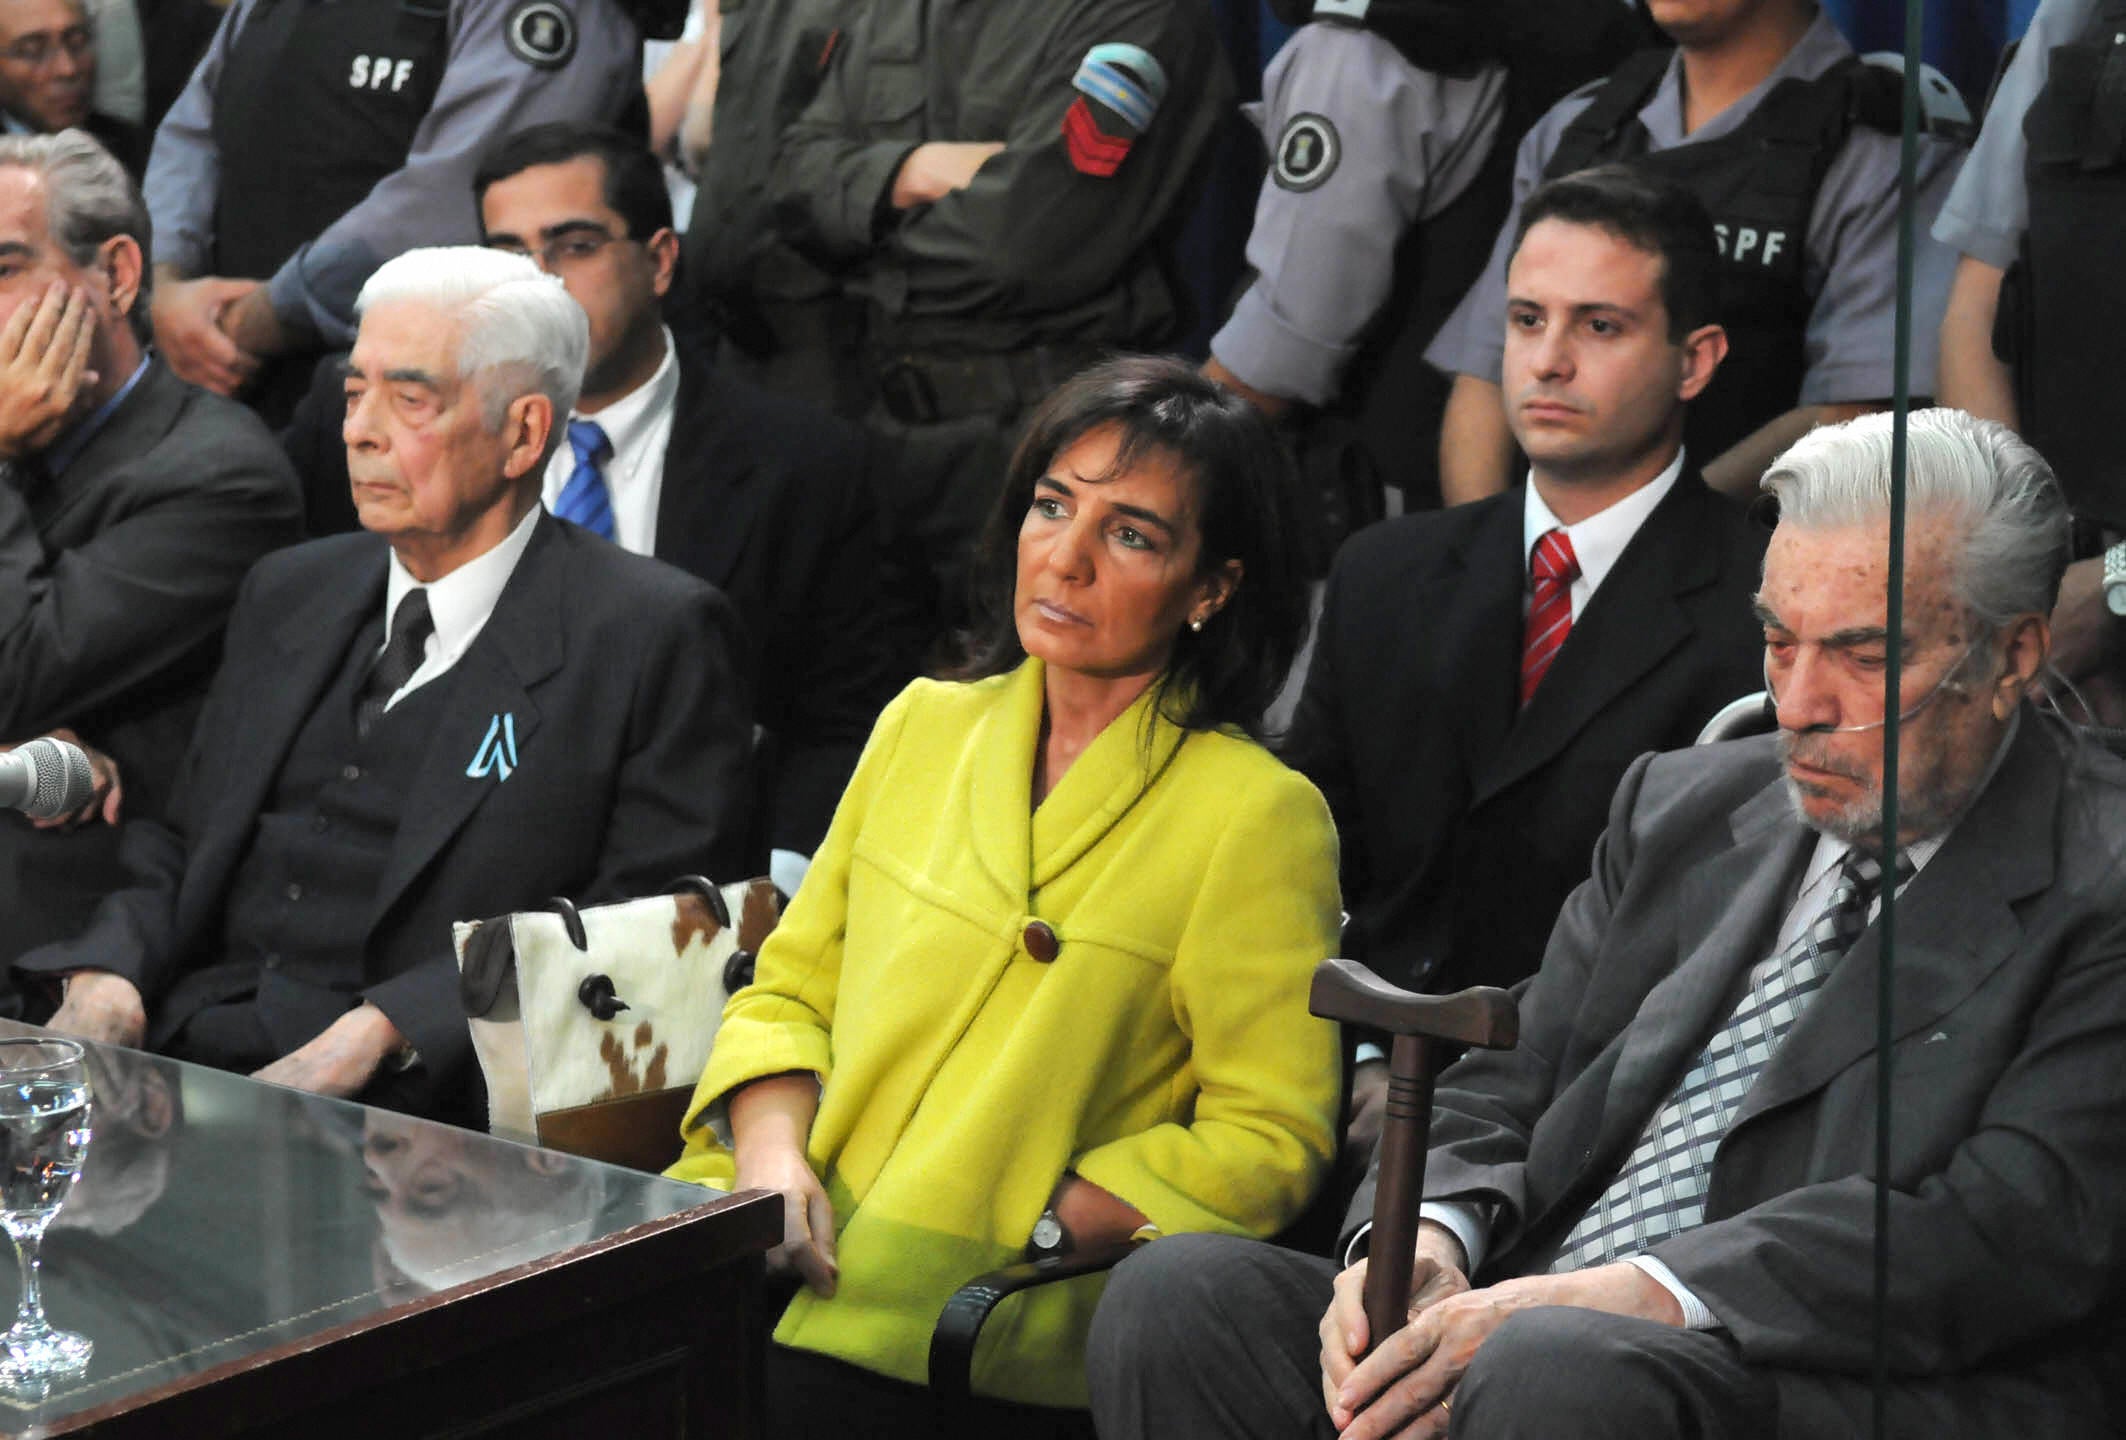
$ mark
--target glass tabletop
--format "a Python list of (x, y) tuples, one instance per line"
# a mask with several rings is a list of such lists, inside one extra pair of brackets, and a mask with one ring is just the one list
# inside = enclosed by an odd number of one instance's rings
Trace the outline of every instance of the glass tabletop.
[[(722, 1198), (697, 1187), (351, 1103), (311, 1096), (210, 1069), (111, 1047), (89, 1046), (93, 1136), (80, 1180), (46, 1235), (42, 1272), (44, 1301), (53, 1325), (87, 1335), (96, 1347), (87, 1371), (39, 1393), (0, 1391), (0, 1432), (21, 1433), (306, 1336), (314, 1336), (435, 1292), (561, 1252)], [(13, 1256), (0, 1252), (0, 1314), (12, 1314), (20, 1292)], [(0, 1021), (0, 1034), (42, 1033)]]

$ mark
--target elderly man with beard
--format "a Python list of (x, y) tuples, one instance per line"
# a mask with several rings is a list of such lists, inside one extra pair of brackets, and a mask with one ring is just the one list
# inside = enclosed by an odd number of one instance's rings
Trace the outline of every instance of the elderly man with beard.
[[(2047, 658), (2049, 615), (2068, 553), (2066, 508), (2044, 461), (2000, 426), (1938, 409), (1911, 417), (1900, 693), (1886, 697), (1890, 417), (1819, 430), (1786, 453), (1765, 480), (1781, 507), (1757, 602), (1779, 735), (1640, 759), (1623, 779), (1589, 879), (1568, 902), (1523, 1004), (1519, 1048), (1471, 1056), (1443, 1075), (1435, 1106), (1410, 1322), (1366, 1355), (1361, 1230), (1337, 1263), (1208, 1236), (1162, 1240), (1123, 1265), (1109, 1287), (1088, 1349), (1095, 1414), (1108, 1440), (1144, 1435), (1827, 1437), (1864, 1433), (1871, 1414), (1878, 972), (1892, 963), (1894, 1108), (1886, 1310), (1890, 1433), (1954, 1437), (2115, 1435), (2104, 1381), (2126, 1229), (2126, 1154), (2116, 1119), (2126, 1101), (2125, 767), (2033, 709), (2027, 698)], [(1893, 707), (1903, 716), (1897, 845), (1883, 853), (1884, 721)], [(1902, 888), (1895, 956), (1886, 963), (1875, 923), (1886, 873)], [(1371, 1215), (1369, 1184), (1351, 1214)]]

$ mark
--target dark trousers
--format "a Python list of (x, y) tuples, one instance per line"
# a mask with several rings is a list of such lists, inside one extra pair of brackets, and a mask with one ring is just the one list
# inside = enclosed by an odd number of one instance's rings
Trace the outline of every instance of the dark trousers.
[(1018, 1440), (1093, 1440), (1090, 1421), (1086, 1413), (975, 1397), (964, 1415), (942, 1416), (929, 1390), (818, 1354), (770, 1343), (765, 1371), (766, 1407), (765, 1434), (777, 1440), (928, 1440), (953, 1432)]
[[(1186, 1440), (1190, 1437), (1260, 1437), (1265, 1440), (1336, 1436), (1322, 1400), (1317, 1325), (1328, 1306), (1336, 1266), (1329, 1260), (1230, 1237), (1177, 1236), (1147, 1246), (1113, 1273), (1087, 1344), (1093, 1413), (1102, 1440)], [(1454, 1392), (1449, 1435), (1455, 1440), (1678, 1440), (1756, 1440), (1775, 1434), (1777, 1402), (1770, 1379), (1743, 1365), (1725, 1337), (1557, 1306), (1521, 1312), (1492, 1332)]]

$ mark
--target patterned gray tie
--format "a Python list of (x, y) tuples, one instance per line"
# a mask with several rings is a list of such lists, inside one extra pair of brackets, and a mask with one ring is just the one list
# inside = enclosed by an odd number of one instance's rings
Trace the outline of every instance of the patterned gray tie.
[[(1865, 928), (1868, 908), (1881, 885), (1881, 866), (1875, 859), (1849, 851), (1831, 896), (1813, 923), (1787, 947), (1757, 965), (1735, 1011), (1707, 1045), (1642, 1136), (1622, 1170), (1569, 1234), (1551, 1272), (1561, 1273), (1619, 1260), (1702, 1222), (1712, 1158), (1735, 1113), (1765, 1063), (1837, 961)], [(1914, 870), (1910, 856), (1900, 850), (1895, 863), (1900, 886)]]

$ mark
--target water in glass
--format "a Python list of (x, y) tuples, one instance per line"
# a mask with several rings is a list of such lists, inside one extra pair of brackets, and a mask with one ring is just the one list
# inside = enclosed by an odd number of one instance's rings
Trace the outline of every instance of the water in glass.
[(89, 1361), (94, 1345), (85, 1337), (52, 1328), (45, 1319), (39, 1285), (39, 1252), (45, 1227), (64, 1203), (81, 1170), (91, 1136), (91, 1093), (82, 1047), (76, 1042), (52, 1039), (0, 1038), (0, 1220), (18, 1253), (23, 1295), (14, 1326), (0, 1337), (0, 1383), (15, 1385), (41, 1377), (80, 1370)]

